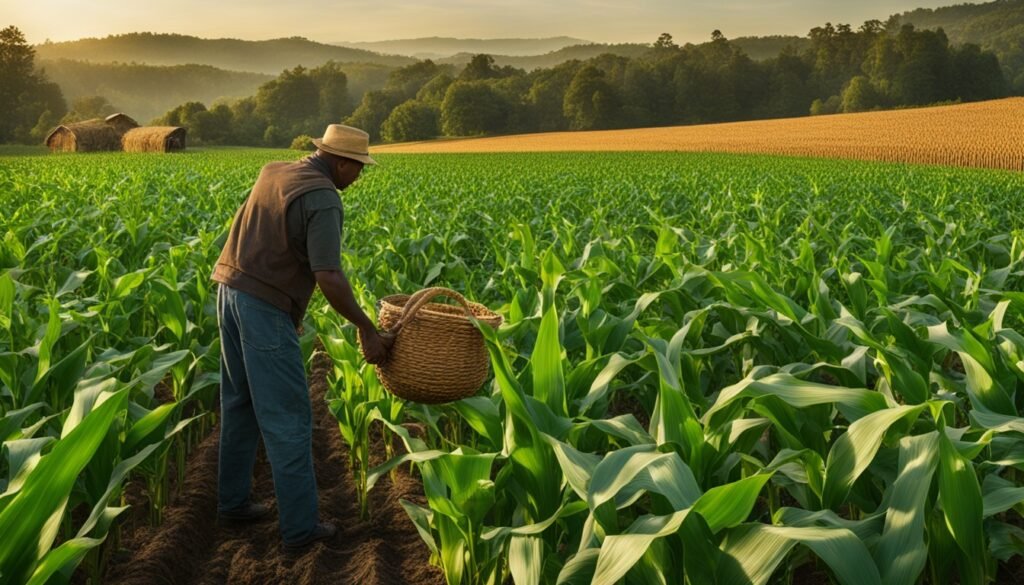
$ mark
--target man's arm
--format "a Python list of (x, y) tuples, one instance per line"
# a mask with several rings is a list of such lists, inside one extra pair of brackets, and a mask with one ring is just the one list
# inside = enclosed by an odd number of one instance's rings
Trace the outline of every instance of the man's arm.
[(360, 341), (365, 359), (372, 364), (380, 364), (386, 360), (394, 337), (389, 334), (379, 332), (370, 319), (359, 306), (355, 299), (347, 279), (341, 268), (334, 270), (322, 270), (314, 272), (318, 285), (332, 307), (358, 328)]
[(308, 214), (306, 221), (306, 237), (309, 262), (318, 285), (331, 306), (358, 329), (360, 342), (364, 356), (370, 364), (380, 364), (386, 359), (393, 337), (379, 332), (371, 320), (357, 303), (348, 281), (341, 267), (340, 248), (340, 235), (342, 223), (342, 213), (338, 203), (336, 192), (314, 192), (304, 196), (305, 210)]
[(376, 331), (374, 324), (357, 303), (346, 276), (340, 268), (335, 270), (322, 270), (314, 272), (317, 283), (330, 305), (344, 317), (362, 331)]

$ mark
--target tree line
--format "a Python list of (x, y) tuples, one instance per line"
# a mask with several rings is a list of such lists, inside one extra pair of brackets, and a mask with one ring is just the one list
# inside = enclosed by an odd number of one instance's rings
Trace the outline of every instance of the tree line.
[(905, 23), (930, 29), (943, 28), (952, 43), (975, 43), (997, 55), (1012, 93), (1024, 95), (1024, 43), (1021, 38), (1024, 27), (1024, 0), (997, 0), (985, 3), (959, 4), (932, 9), (917, 9), (890, 17), (887, 26), (896, 28)]
[(427, 60), (393, 70), (384, 89), (367, 92), (358, 104), (343, 103), (344, 73), (322, 69), (291, 69), (263, 87), (240, 108), (221, 107), (218, 134), (207, 137), (201, 105), (195, 104), (169, 112), (166, 122), (192, 124), (198, 139), (285, 147), (296, 135), (318, 134), (327, 122), (340, 121), (367, 130), (375, 142), (419, 140), (437, 137), (692, 124), (836, 113), (998, 98), (1010, 92), (996, 56), (972, 44), (953, 46), (942, 30), (919, 30), (910, 25), (887, 27), (879, 21), (869, 21), (854, 31), (848, 24), (812, 28), (803, 49), (787, 47), (775, 58), (757, 62), (716, 30), (708, 43), (678, 45), (665, 33), (642, 55), (635, 58), (608, 54), (528, 72), (509, 66), (497, 66), (490, 55), (477, 55), (461, 70)]
[[(261, 85), (254, 96), (210, 105), (188, 101), (150, 123), (187, 126), (192, 143), (286, 147), (303, 135), (318, 135), (328, 123), (342, 122), (365, 129), (375, 142), (407, 141), (438, 137), (693, 124), (861, 111), (1003, 97), (1010, 92), (997, 56), (972, 44), (953, 46), (942, 30), (928, 30), (872, 20), (855, 30), (850, 26), (828, 24), (812, 29), (804, 42), (784, 48), (776, 57), (758, 62), (716, 30), (708, 43), (677, 45), (669, 34), (662, 34), (643, 54), (632, 57), (608, 54), (531, 71), (496, 64), (490, 55), (475, 55), (464, 68), (423, 60), (391, 70), (384, 88), (363, 93), (358, 102), (351, 97), (348, 78), (342, 65), (332, 62), (314, 68), (296, 67)], [(21, 36), (19, 70), (14, 74), (24, 85), (16, 95), (4, 81), (10, 70), (7, 47), (0, 52), (0, 108), (21, 98), (23, 106), (4, 108), (19, 115), (0, 131), (0, 141), (37, 139), (43, 127), (57, 120), (91, 115), (92, 110), (110, 110), (112, 105), (83, 99), (68, 111), (57, 87), (31, 68), (31, 49)]]

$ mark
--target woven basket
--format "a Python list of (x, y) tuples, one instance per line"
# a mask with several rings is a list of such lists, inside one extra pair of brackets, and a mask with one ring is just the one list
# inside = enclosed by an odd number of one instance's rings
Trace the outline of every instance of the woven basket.
[[(489, 376), (489, 362), (483, 337), (466, 315), (471, 314), (480, 321), (496, 328), (502, 323), (502, 317), (481, 304), (467, 301), (461, 294), (446, 288), (436, 287), (421, 290), (412, 295), (393, 295), (382, 298), (378, 303), (380, 328), (396, 335), (386, 362), (376, 366), (377, 376), (386, 389), (398, 397), (419, 403), (434, 404), (454, 401), (474, 395)], [(460, 306), (429, 302), (439, 295), (456, 300)]]

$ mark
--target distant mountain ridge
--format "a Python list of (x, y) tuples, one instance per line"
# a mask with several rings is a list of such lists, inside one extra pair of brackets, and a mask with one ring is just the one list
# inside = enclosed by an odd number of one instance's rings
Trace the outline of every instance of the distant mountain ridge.
[(44, 60), (70, 59), (95, 63), (128, 62), (153, 65), (172, 65), (191, 64), (208, 65), (222, 69), (276, 75), (295, 66), (315, 67), (332, 60), (344, 63), (368, 63), (391, 66), (401, 66), (416, 62), (412, 57), (380, 54), (376, 52), (321, 43), (298, 37), (256, 41), (233, 39), (209, 39), (177, 34), (133, 33), (104, 37), (35, 45), (37, 58)]
[(478, 54), (482, 53), (512, 56), (521, 56), (541, 55), (562, 49), (569, 46), (591, 44), (591, 41), (565, 36), (543, 38), (509, 38), (487, 39), (443, 37), (429, 37), (362, 42), (336, 42), (331, 44), (340, 46), (398, 55), (437, 60), (451, 57), (460, 54)]

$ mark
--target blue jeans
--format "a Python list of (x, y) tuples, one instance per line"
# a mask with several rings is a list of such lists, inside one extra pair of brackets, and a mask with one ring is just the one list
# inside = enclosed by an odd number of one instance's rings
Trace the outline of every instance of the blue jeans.
[(217, 305), (221, 344), (221, 420), (218, 480), (218, 510), (224, 512), (241, 509), (249, 502), (257, 445), (261, 434), (272, 471), (279, 515), (280, 531), (285, 544), (299, 542), (311, 534), (318, 521), (317, 495), (311, 446), (312, 418), (310, 398), (297, 333), (288, 314), (274, 306), (246, 293), (221, 284), (218, 291)]

